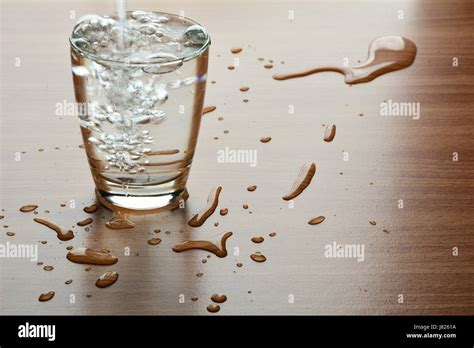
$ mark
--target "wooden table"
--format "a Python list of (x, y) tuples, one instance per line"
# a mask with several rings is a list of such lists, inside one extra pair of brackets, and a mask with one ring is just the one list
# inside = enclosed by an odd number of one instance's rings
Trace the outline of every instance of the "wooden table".
[[(77, 118), (57, 113), (58, 104), (74, 102), (67, 39), (75, 21), (83, 14), (112, 12), (112, 1), (51, 1), (43, 2), (3, 0), (1, 6), (1, 173), (2, 243), (38, 244), (40, 261), (55, 268), (49, 272), (27, 259), (1, 259), (0, 306), (1, 314), (206, 314), (212, 293), (225, 293), (228, 298), (218, 314), (474, 314), (474, 83), (474, 3), (470, 1), (367, 1), (363, 2), (305, 1), (186, 1), (132, 2), (134, 7), (176, 13), (181, 10), (207, 27), (212, 37), (209, 77), (206, 105), (217, 105), (217, 110), (204, 116), (189, 185), (190, 198), (185, 208), (166, 213), (133, 218), (137, 225), (133, 230), (114, 231), (104, 226), (111, 213), (100, 208), (89, 231), (74, 224), (88, 216), (81, 208), (94, 202), (93, 184), (83, 152)], [(412, 67), (379, 77), (372, 82), (348, 87), (340, 75), (328, 73), (283, 82), (272, 80), (272, 74), (331, 64), (342, 64), (346, 57), (351, 65), (366, 58), (369, 41), (383, 35), (402, 35), (415, 41), (419, 52)], [(120, 258), (115, 266), (93, 266), (90, 271), (65, 259), (67, 245), (108, 248)], [(207, 238), (227, 231), (235, 232), (228, 241), (229, 255), (221, 259), (200, 250), (176, 254), (170, 248), (182, 240)], [(219, 208), (229, 208), (228, 216), (213, 215), (201, 228), (188, 227), (187, 221), (205, 205), (207, 194), (213, 185), (223, 186)], [(280, 197), (288, 191), (303, 162), (314, 161), (318, 168), (312, 183), (295, 201), (292, 208)], [(380, 105), (384, 100), (421, 103), (421, 118), (380, 116)], [(217, 163), (216, 152), (224, 148), (257, 150), (258, 165)], [(352, 258), (334, 259), (325, 257), (325, 246), (334, 243), (363, 245), (366, 257), (362, 263)], [(60, 242), (52, 231), (32, 221), (34, 217), (43, 217), (74, 230), (77, 237), (69, 242)], [(105, 290), (94, 287), (97, 277), (109, 269), (120, 273), (118, 282)], [(335, 122), (338, 131), (332, 143), (323, 142), (324, 125)], [(39, 204), (38, 215), (17, 211), (23, 204)], [(55, 290), (55, 299), (44, 303), (38, 301), (39, 293)], [(154, 247), (146, 243), (160, 227), (162, 243)], [(264, 263), (253, 262), (248, 255), (259, 250), (268, 258)], [(312, 227), (306, 221), (321, 214), (327, 220)], [(254, 234), (266, 237), (261, 245), (249, 241)], [(236, 57), (240, 64), (233, 72), (227, 69)], [(244, 47), (238, 56), (230, 53), (232, 46)], [(263, 145), (258, 139), (271, 135), (272, 141)], [(259, 186), (255, 192), (245, 190), (250, 183)], [(251, 88), (246, 94), (238, 91), (243, 84)], [(271, 58), (274, 69), (262, 67)], [(123, 256), (125, 247), (130, 248), (130, 256)], [(458, 67), (453, 66), (453, 57), (458, 57)]]

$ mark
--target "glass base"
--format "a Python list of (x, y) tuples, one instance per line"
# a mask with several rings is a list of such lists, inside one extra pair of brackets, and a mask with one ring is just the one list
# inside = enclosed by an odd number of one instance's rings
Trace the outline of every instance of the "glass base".
[(128, 195), (128, 196), (111, 193), (96, 189), (96, 195), (99, 202), (107, 208), (115, 211), (117, 210), (126, 212), (130, 214), (148, 214), (175, 209), (181, 205), (184, 206), (183, 203), (189, 196), (187, 189), (168, 194), (158, 195), (144, 195), (138, 196)]

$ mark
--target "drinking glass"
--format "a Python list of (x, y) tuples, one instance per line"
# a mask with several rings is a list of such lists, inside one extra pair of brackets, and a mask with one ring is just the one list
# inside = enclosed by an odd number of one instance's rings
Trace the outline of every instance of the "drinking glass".
[[(110, 59), (104, 54), (94, 54), (89, 45), (108, 44), (103, 42), (85, 42), (74, 35), (81, 29), (76, 26), (70, 39), (73, 80), (79, 119), (86, 154), (96, 189), (98, 200), (108, 208), (136, 213), (149, 213), (178, 207), (188, 196), (186, 185), (197, 142), (205, 94), (210, 37), (196, 45), (185, 41), (182, 55), (175, 55), (160, 51), (141, 60), (124, 56), (119, 59)], [(146, 12), (150, 18), (161, 18), (163, 28), (179, 25), (202, 27), (192, 20), (171, 14), (155, 12)], [(127, 12), (127, 19), (135, 13)]]

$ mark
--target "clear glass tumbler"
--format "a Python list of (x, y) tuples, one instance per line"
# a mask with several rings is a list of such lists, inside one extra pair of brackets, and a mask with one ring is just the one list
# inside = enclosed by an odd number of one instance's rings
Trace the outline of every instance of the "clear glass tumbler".
[[(140, 32), (152, 33), (153, 40), (161, 42), (157, 50), (146, 57), (134, 55), (134, 37), (131, 29), (127, 39), (127, 29), (117, 29), (115, 17), (91, 15), (77, 24), (70, 39), (73, 78), (76, 101), (79, 106), (79, 118), (86, 153), (96, 188), (96, 194), (100, 202), (109, 208), (137, 213), (146, 213), (175, 208), (188, 197), (186, 185), (197, 141), (205, 94), (210, 38), (201, 25), (189, 19), (166, 13), (135, 11), (126, 13), (127, 19), (134, 22)], [(107, 54), (108, 38), (118, 38), (117, 31), (123, 37), (125, 30), (125, 45), (130, 53)]]

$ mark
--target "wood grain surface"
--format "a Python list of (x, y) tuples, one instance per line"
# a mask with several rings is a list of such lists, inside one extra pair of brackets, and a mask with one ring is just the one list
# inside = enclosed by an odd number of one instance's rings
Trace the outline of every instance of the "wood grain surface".
[[(69, 53), (68, 35), (78, 18), (87, 13), (112, 13), (113, 1), (49, 1), (1, 0), (1, 210), (1, 243), (38, 244), (41, 267), (27, 259), (0, 258), (0, 313), (6, 314), (209, 314), (206, 309), (214, 292), (228, 297), (218, 314), (474, 314), (474, 32), (474, 3), (470, 1), (168, 1), (129, 1), (129, 8), (180, 12), (207, 26), (212, 38), (206, 104), (218, 107), (203, 117), (197, 149), (188, 185), (190, 196), (185, 209), (154, 215), (133, 217), (137, 227), (119, 232), (104, 227), (111, 213), (102, 207), (93, 216), (81, 210), (95, 201), (93, 184), (83, 149), (77, 117), (58, 114), (58, 104), (74, 102)], [(380, 77), (371, 82), (349, 87), (338, 74), (327, 73), (286, 81), (274, 81), (271, 75), (324, 65), (353, 64), (365, 60), (370, 40), (383, 35), (402, 35), (414, 41), (419, 49), (413, 66)], [(67, 245), (109, 249), (120, 259), (114, 266), (92, 266), (92, 270), (66, 260)], [(228, 243), (229, 256), (221, 259), (202, 251), (172, 252), (173, 245), (188, 239), (206, 239), (232, 230)], [(318, 169), (309, 187), (290, 204), (281, 198), (289, 190), (302, 164), (315, 161)], [(421, 103), (421, 118), (380, 116), (380, 104), (386, 100)], [(216, 185), (223, 186), (218, 208), (202, 227), (192, 228), (186, 222), (204, 207), (209, 190)], [(227, 148), (257, 150), (257, 166), (217, 162), (217, 151)], [(334, 243), (364, 245), (364, 260), (325, 258), (325, 245)], [(33, 221), (34, 217), (47, 219), (75, 232), (74, 240), (60, 242), (53, 231)], [(113, 286), (101, 290), (93, 284), (105, 271), (118, 271), (119, 279)], [(333, 142), (324, 142), (325, 125), (333, 123), (338, 127)], [(25, 204), (38, 204), (38, 214), (18, 212)], [(47, 302), (38, 302), (39, 294), (55, 290), (55, 297)], [(89, 231), (75, 224), (88, 217), (95, 219)], [(251, 261), (250, 255), (259, 250), (268, 260), (262, 263)], [(321, 215), (327, 218), (319, 225), (308, 225), (308, 220)], [(157, 236), (163, 241), (154, 247), (146, 242)], [(226, 69), (237, 57), (240, 62), (234, 71)], [(250, 238), (263, 235), (264, 243), (254, 244)], [(240, 54), (231, 54), (231, 47), (242, 47)], [(218, 215), (221, 208), (229, 208), (227, 216)], [(269, 143), (260, 143), (259, 138), (272, 137)], [(248, 185), (258, 185), (254, 192), (247, 191)], [(55, 266), (53, 271), (42, 270), (45, 265)], [(263, 68), (272, 59), (274, 68)], [(458, 58), (459, 66), (453, 66), (453, 56)], [(248, 85), (248, 92), (238, 90)]]

